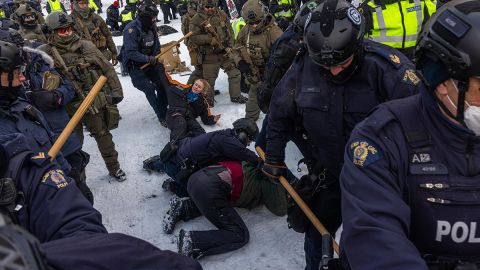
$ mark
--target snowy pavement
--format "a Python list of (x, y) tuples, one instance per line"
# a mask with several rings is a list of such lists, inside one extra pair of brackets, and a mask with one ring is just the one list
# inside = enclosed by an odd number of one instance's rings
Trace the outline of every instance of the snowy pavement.
[[(127, 174), (128, 180), (119, 184), (109, 176), (94, 140), (89, 136), (85, 137), (84, 149), (92, 156), (87, 169), (87, 181), (95, 196), (95, 207), (103, 214), (103, 221), (109, 232), (121, 232), (147, 240), (161, 249), (177, 251), (176, 245), (173, 240), (181, 228), (188, 230), (206, 230), (215, 228), (203, 216), (187, 223), (179, 222), (172, 236), (164, 234), (161, 227), (162, 219), (168, 208), (168, 200), (171, 195), (162, 191), (161, 185), (167, 175), (151, 174), (142, 169), (142, 161), (153, 155), (157, 155), (169, 139), (169, 130), (161, 126), (142, 92), (134, 88), (129, 77), (119, 77), (126, 98), (118, 105), (122, 118), (118, 129), (112, 131), (121, 166)], [(250, 242), (241, 249), (224, 254), (202, 258), (200, 262), (205, 269), (303, 269), (305, 265), (303, 249), (303, 235), (287, 228), (286, 217), (276, 217), (263, 206), (252, 210), (238, 209), (250, 232)], [(221, 71), (215, 87), (222, 93), (216, 97), (217, 102), (212, 113), (216, 114), (221, 113), (222, 117), (218, 124), (212, 127), (204, 126), (207, 132), (219, 129), (230, 128), (233, 121), (244, 116), (245, 105), (234, 104), (230, 102), (228, 92), (228, 82), (225, 74)], [(295, 171), (297, 162), (302, 157), (294, 145), (289, 144), (287, 148), (287, 164)], [(180, 32), (160, 38), (162, 44), (178, 39), (182, 36)], [(181, 44), (181, 59), (190, 65), (187, 48)], [(185, 84), (188, 76), (173, 75), (173, 78)], [(171, 26), (180, 31), (180, 19), (172, 20)], [(115, 43), (121, 46), (123, 37), (114, 37)], [(108, 0), (104, 4), (104, 11), (114, 1)], [(260, 127), (263, 116), (256, 124)]]

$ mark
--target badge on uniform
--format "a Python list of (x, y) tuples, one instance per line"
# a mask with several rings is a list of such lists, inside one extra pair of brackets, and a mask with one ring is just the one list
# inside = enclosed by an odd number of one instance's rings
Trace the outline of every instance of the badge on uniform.
[(391, 61), (396, 64), (400, 64), (401, 61), (400, 60), (399, 56), (392, 54), (389, 55)]
[(133, 28), (129, 28), (128, 31), (128, 33), (131, 33), (135, 30)]
[(42, 177), (42, 180), (40, 181), (44, 184), (56, 187), (59, 189), (65, 188), (68, 184), (67, 180), (65, 178), (64, 173), (62, 170), (58, 169), (53, 169), (49, 171)]
[(366, 139), (362, 138), (354, 141), (348, 146), (349, 155), (352, 162), (356, 165), (361, 167), (365, 167), (379, 160), (382, 156), (381, 152), (379, 152), (378, 148), (375, 144), (370, 141)]
[(403, 81), (407, 83), (415, 86), (419, 84), (420, 82), (420, 78), (416, 75), (415, 71), (411, 69), (407, 69), (405, 72), (403, 79)]

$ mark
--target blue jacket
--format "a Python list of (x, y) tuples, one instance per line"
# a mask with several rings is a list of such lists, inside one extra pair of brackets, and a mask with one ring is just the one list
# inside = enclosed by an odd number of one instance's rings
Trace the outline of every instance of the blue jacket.
[(22, 134), (18, 132), (12, 131), (0, 134), (0, 146), (4, 149), (8, 163), (8, 169), (5, 176), (13, 179), (19, 192), (23, 192), (24, 198), (24, 203), (18, 214), (19, 224), (43, 242), (90, 233), (103, 233), (107, 232), (102, 223), (100, 213), (92, 207), (73, 182), (63, 171), (55, 161), (51, 163), (48, 155), (38, 149), (42, 148), (39, 141), (36, 147), (31, 145), (31, 139), (29, 134)]
[[(19, 133), (24, 134), (29, 147), (35, 151), (40, 152), (47, 153), (53, 144), (55, 136), (51, 130), (48, 123), (43, 116), (41, 112), (24, 99), (17, 98), (17, 100), (8, 105), (4, 104), (0, 104), (0, 135)], [(64, 158), (61, 152), (57, 155), (56, 159), (63, 171), (67, 174), (69, 173), (71, 168), (68, 162)]]
[(342, 257), (344, 264), (349, 264), (355, 269), (397, 269), (426, 270), (427, 266), (421, 254), (432, 254), (439, 257), (479, 261), (479, 239), (478, 222), (480, 218), (480, 185), (478, 176), (480, 172), (480, 140), (471, 131), (448, 120), (439, 109), (434, 97), (426, 90), (421, 90), (421, 94), (381, 105), (368, 117), (355, 128), (345, 150), (345, 164), (341, 175), (343, 231), (341, 239)]
[(298, 55), (291, 67), (274, 90), (271, 103), (267, 133), (267, 147), (266, 152), (267, 160), (281, 162), (285, 159), (285, 148), (291, 128), (297, 123), (301, 123), (311, 141), (312, 153), (319, 169), (328, 169), (334, 176), (338, 177), (343, 163), (343, 149), (353, 127), (365, 117), (370, 110), (383, 101), (404, 97), (417, 93), (419, 88), (423, 86), (415, 73), (413, 64), (404, 56), (394, 49), (371, 41), (365, 40), (359, 53), (357, 69), (350, 79), (343, 83), (334, 83), (327, 71), (312, 62), (305, 50)]
[(154, 35), (153, 42), (152, 52), (148, 55), (141, 52), (143, 47), (146, 45), (145, 39), (148, 35), (148, 33), (144, 32), (141, 26), (141, 23), (138, 18), (127, 24), (123, 32), (123, 45), (120, 54), (121, 54), (120, 59), (125, 66), (126, 66), (131, 62), (138, 64), (144, 64), (148, 62), (149, 57), (154, 56), (160, 53), (160, 42), (156, 31), (149, 31)]
[[(56, 90), (61, 93), (62, 101), (59, 107), (55, 109), (51, 108), (37, 108), (40, 110), (50, 126), (56, 138), (58, 137), (68, 123), (70, 119), (65, 107), (75, 96), (75, 92), (72, 85), (67, 79), (63, 78), (60, 85)], [(46, 91), (42, 89), (44, 73), (48, 71), (53, 73), (59, 75), (55, 68), (51, 68), (47, 62), (43, 59), (41, 54), (34, 53), (30, 53), (31, 60), (27, 70), (27, 78), (29, 79), (31, 91)], [(67, 156), (78, 150), (82, 147), (81, 143), (75, 133), (72, 133), (67, 140), (61, 150), (64, 155)]]
[(182, 158), (188, 158), (193, 161), (193, 163), (201, 166), (202, 167), (221, 161), (226, 161), (230, 160), (235, 161), (248, 161), (254, 164), (258, 162), (257, 157), (254, 152), (250, 150), (237, 139), (232, 129), (227, 129), (207, 133), (194, 137), (188, 137), (180, 141), (178, 152)]

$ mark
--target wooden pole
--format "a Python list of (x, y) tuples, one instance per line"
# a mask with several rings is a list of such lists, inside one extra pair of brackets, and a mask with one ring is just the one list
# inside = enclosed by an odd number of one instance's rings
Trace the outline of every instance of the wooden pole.
[[(155, 56), (155, 59), (157, 59), (157, 62), (159, 58), (170, 50), (174, 47), (176, 46), (185, 39), (192, 35), (194, 33), (191, 31), (184, 36), (173, 44), (168, 47), (161, 53)], [(150, 63), (147, 63), (143, 65), (142, 64), (141, 69), (144, 69), (150, 65)]]
[(103, 87), (107, 81), (107, 77), (102, 75), (96, 82), (75, 113), (55, 142), (47, 154), (51, 157), (52, 162), (54, 160), (68, 138), (73, 131), (77, 124), (80, 122), (88, 108), (90, 107), (96, 97)]
[[(321, 235), (330, 235), (329, 233), (323, 225), (313, 213), (311, 210), (290, 184), (284, 176), (280, 176), (279, 180), (282, 185), (295, 201), (315, 227), (319, 231)], [(262, 159), (265, 160), (265, 154), (263, 150), (257, 145), (256, 150), (257, 152)], [(338, 244), (332, 236), (332, 242), (334, 250), (339, 255), (339, 248)]]

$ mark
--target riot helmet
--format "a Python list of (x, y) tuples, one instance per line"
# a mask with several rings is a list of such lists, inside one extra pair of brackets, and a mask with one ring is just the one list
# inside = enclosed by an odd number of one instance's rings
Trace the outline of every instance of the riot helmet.
[(304, 41), (308, 50), (309, 55), (314, 62), (319, 65), (325, 67), (330, 67), (340, 65), (350, 59), (360, 47), (362, 43), (365, 30), (364, 18), (353, 5), (344, 0), (327, 0), (319, 4), (310, 15), (308, 15), (304, 32)]
[(30, 6), (25, 4), (21, 4), (14, 13), (16, 18), (18, 22), (25, 27), (30, 28), (35, 28), (37, 25), (37, 14), (35, 10), (31, 7)]
[(451, 1), (442, 6), (427, 22), (418, 38), (415, 56), (417, 68), (421, 73), (424, 81), (431, 90), (435, 90), (438, 85), (450, 79), (458, 80), (458, 91), (457, 112), (456, 116), (452, 115), (448, 109), (443, 108), (443, 102), (437, 102), (451, 118), (457, 119), (460, 123), (464, 124), (464, 115), (465, 93), (468, 89), (469, 77), (480, 77), (480, 50), (476, 47), (480, 42), (480, 1), (476, 0), (459, 0), (457, 1)]
[(261, 3), (257, 0), (248, 0), (243, 6), (241, 12), (242, 16), (246, 23), (251, 25), (258, 24), (264, 19), (267, 13), (266, 7)]
[(14, 73), (18, 76), (19, 81), (21, 77), (26, 64), (20, 48), (15, 44), (3, 41), (0, 41), (0, 69), (3, 73), (7, 73), (8, 86), (3, 85), (3, 77), (0, 87), (0, 100), (6, 100), (10, 101), (14, 100), (18, 96), (20, 92), (21, 82), (16, 82), (14, 86), (13, 83), (15, 78)]
[(255, 122), (252, 120), (248, 118), (241, 118), (233, 122), (233, 128), (235, 132), (236, 137), (240, 140), (241, 143), (247, 146), (249, 142), (254, 141), (259, 132), (258, 128)]
[(293, 22), (294, 30), (298, 33), (303, 33), (307, 19), (309, 15), (322, 1), (323, 0), (311, 0), (302, 5), (297, 13), (294, 18)]

